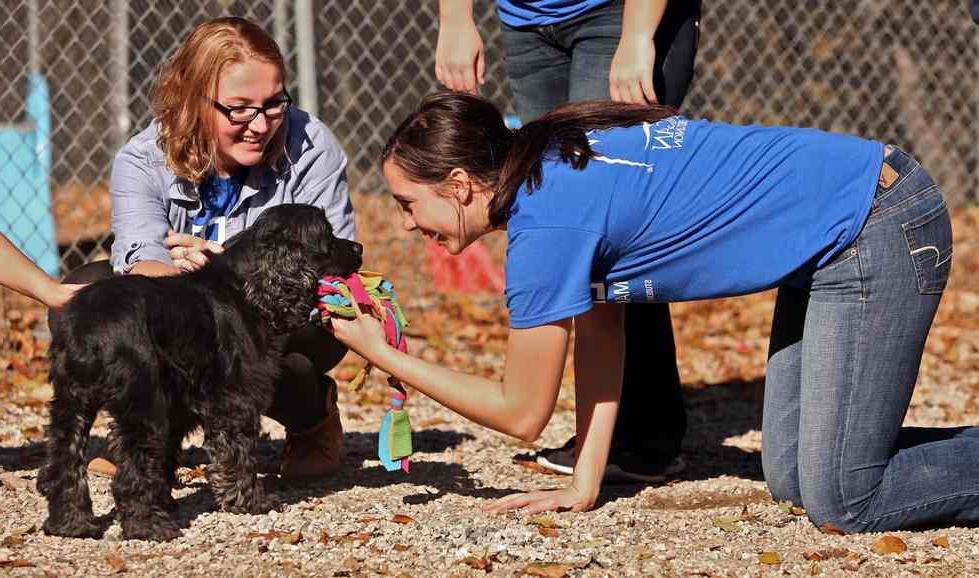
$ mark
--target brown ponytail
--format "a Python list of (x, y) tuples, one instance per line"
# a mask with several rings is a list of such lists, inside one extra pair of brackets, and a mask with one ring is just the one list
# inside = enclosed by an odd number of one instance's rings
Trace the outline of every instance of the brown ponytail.
[(645, 122), (653, 122), (677, 114), (673, 108), (655, 105), (641, 105), (603, 101), (591, 101), (565, 105), (514, 131), (506, 129), (501, 112), (486, 100), (462, 93), (442, 92), (425, 97), (417, 110), (402, 122), (389, 139), (381, 156), (381, 163), (391, 160), (414, 182), (436, 184), (443, 182), (454, 168), (462, 168), (483, 185), (495, 191), (488, 207), (491, 226), (501, 226), (507, 221), (513, 200), (520, 186), (525, 183), (530, 193), (542, 183), (542, 161), (553, 154), (576, 169), (583, 169), (594, 155), (586, 135), (587, 131), (629, 126)]

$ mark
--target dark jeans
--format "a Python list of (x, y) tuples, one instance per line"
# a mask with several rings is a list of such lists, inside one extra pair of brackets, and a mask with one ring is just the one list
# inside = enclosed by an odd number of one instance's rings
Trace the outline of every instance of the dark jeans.
[[(609, 98), (609, 74), (613, 57), (620, 38), (624, 0), (615, 1), (566, 22), (551, 25), (516, 28), (501, 23), (509, 84), (520, 120), (526, 123), (565, 103)], [(654, 38), (655, 54), (653, 77), (655, 91), (660, 104), (679, 107), (684, 99), (693, 75), (694, 64), (699, 38), (700, 0), (670, 0)]]
[[(522, 28), (502, 26), (509, 84), (521, 122), (526, 123), (565, 103), (609, 98), (609, 74), (612, 60), (620, 38), (623, 8), (623, 0), (617, 0), (569, 21), (552, 25)], [(681, 393), (675, 346), (668, 305), (635, 304), (626, 306), (626, 356), (621, 405), (613, 438), (613, 448), (643, 452), (649, 461), (665, 465), (677, 455), (686, 429), (686, 414)], [(655, 91), (661, 104), (680, 107), (691, 81), (699, 36), (700, 0), (671, 0), (668, 5), (654, 39), (656, 54), (653, 75)]]
[(926, 171), (911, 157), (896, 148), (885, 160), (897, 176), (893, 183), (879, 185), (867, 222), (855, 242), (803, 282), (779, 288), (772, 333), (765, 389), (762, 456), (765, 478), (774, 497), (801, 505), (816, 525), (828, 522), (846, 532), (888, 531), (925, 525), (979, 523), (979, 428), (902, 428), (919, 370), (924, 345), (951, 268), (952, 234), (948, 212), (940, 191)]
[[(281, 376), (277, 381), (273, 402), (266, 415), (281, 423), (291, 432), (300, 432), (311, 428), (326, 419), (328, 389), (334, 391), (332, 379), (324, 373), (339, 363), (347, 349), (331, 335), (320, 328), (311, 325), (278, 339), (284, 353)], [(113, 273), (109, 261), (97, 261), (82, 266), (68, 274), (63, 280), (67, 283), (89, 283), (111, 277)], [(52, 311), (49, 315), (49, 325), (53, 327), (58, 321), (58, 314)]]

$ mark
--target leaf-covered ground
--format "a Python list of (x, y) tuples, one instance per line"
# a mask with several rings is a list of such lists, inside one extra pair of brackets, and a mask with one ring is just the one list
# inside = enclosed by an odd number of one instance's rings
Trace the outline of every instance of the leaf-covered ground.
[[(709, 576), (838, 574), (956, 576), (979, 574), (979, 531), (963, 527), (859, 536), (826, 535), (812, 526), (798, 508), (773, 502), (762, 481), (759, 451), (763, 369), (774, 295), (769, 293), (745, 298), (675, 305), (672, 310), (691, 425), (685, 448), (688, 470), (661, 487), (623, 486), (607, 488), (597, 509), (585, 514), (488, 516), (478, 506), (510, 492), (559, 485), (565, 478), (545, 475), (519, 458), (538, 448), (562, 443), (573, 430), (573, 400), (569, 386), (563, 389), (557, 412), (539, 444), (523, 444), (472, 425), (416, 394), (409, 401), (417, 452), (410, 475), (384, 473), (373, 458), (374, 436), (386, 399), (379, 373), (360, 394), (341, 394), (348, 453), (346, 468), (335, 478), (318, 483), (290, 486), (269, 473), (264, 481), (285, 505), (283, 511), (261, 517), (216, 513), (203, 476), (199, 434), (186, 441), (177, 495), (184, 536), (166, 545), (121, 540), (118, 525), (110, 526), (103, 540), (72, 540), (48, 537), (38, 531), (47, 507), (34, 488), (51, 388), (47, 380), (45, 312), (8, 293), (3, 300), (0, 365), (0, 575), (294, 575), (357, 576), (364, 575)], [(394, 226), (394, 207), (381, 197), (357, 196), (359, 235), (367, 246), (367, 267), (392, 277), (411, 318), (410, 349), (418, 355), (463, 370), (500, 377), (507, 326), (501, 296), (438, 295), (430, 286), (425, 253), (418, 239)], [(907, 423), (921, 425), (959, 425), (979, 422), (979, 209), (956, 212), (954, 274), (930, 337)], [(284, 432), (268, 420), (260, 458), (265, 470), (274, 472)], [(97, 514), (111, 514), (109, 480), (93, 473), (89, 478)], [(92, 458), (104, 449), (105, 418), (93, 430)], [(361, 365), (352, 355), (333, 374), (348, 380)], [(501, 260), (505, 242), (500, 235), (487, 242), (493, 257)]]

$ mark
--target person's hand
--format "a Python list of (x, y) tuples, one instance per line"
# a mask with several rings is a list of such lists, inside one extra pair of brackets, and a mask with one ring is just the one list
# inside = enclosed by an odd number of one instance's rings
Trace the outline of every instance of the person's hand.
[(641, 104), (654, 104), (658, 102), (655, 93), (653, 82), (653, 75), (655, 56), (655, 48), (650, 38), (639, 35), (621, 38), (611, 64), (609, 79), (610, 83), (610, 96), (613, 101)]
[(474, 22), (470, 20), (449, 25), (440, 25), (436, 51), (436, 63), (435, 70), (437, 79), (447, 88), (475, 95), (484, 81), (485, 68), (483, 43)]
[(572, 485), (565, 488), (554, 490), (537, 491), (525, 493), (512, 494), (483, 507), (484, 511), (491, 513), (500, 513), (517, 510), (522, 513), (531, 514), (548, 511), (562, 511), (583, 512), (593, 508), (597, 497), (597, 492), (583, 492)]
[(344, 319), (336, 317), (330, 318), (333, 335), (348, 347), (369, 361), (373, 362), (378, 352), (389, 346), (382, 323), (373, 317), (362, 313), (359, 307), (355, 307), (356, 319)]
[(53, 288), (51, 294), (45, 298), (45, 304), (50, 308), (55, 309), (59, 309), (65, 305), (78, 290), (86, 286), (83, 284), (56, 284)]
[(206, 250), (218, 254), (223, 252), (223, 247), (218, 243), (210, 241), (191, 235), (168, 230), (167, 236), (164, 241), (165, 245), (169, 248), (169, 253), (175, 267), (187, 272), (197, 270), (207, 264), (208, 260), (204, 252)]

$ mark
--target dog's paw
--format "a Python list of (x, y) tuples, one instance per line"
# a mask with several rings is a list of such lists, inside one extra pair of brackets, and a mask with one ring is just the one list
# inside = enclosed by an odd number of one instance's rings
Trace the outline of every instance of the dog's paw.
[(160, 542), (172, 540), (181, 536), (182, 534), (175, 521), (169, 518), (159, 515), (137, 518), (133, 518), (121, 521), (123, 537), (127, 539), (156, 541)]
[(55, 517), (49, 516), (45, 521), (42, 528), (45, 534), (56, 536), (79, 538), (101, 538), (104, 532), (104, 528), (98, 524), (95, 518), (79, 514), (73, 517), (61, 516)]

